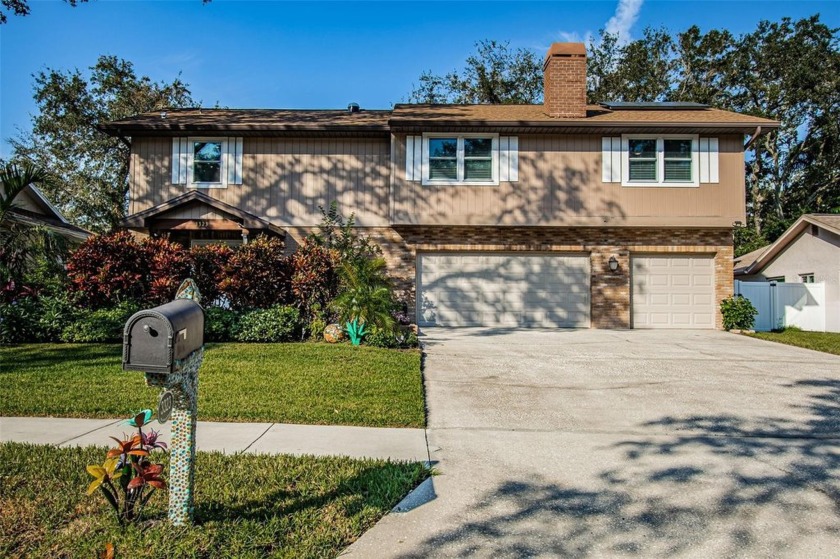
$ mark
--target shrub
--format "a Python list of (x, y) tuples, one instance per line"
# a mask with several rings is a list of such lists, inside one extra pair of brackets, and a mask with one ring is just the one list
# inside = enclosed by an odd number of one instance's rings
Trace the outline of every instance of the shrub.
[(390, 349), (407, 348), (413, 348), (418, 347), (419, 341), (415, 333), (409, 329), (385, 330), (374, 326), (371, 331), (365, 338), (365, 344), (374, 347)]
[(213, 244), (209, 245), (191, 247), (190, 254), (192, 266), (190, 276), (196, 283), (202, 296), (203, 303), (209, 305), (217, 301), (222, 294), (220, 287), (224, 278), (224, 271), (234, 252), (229, 246), (221, 244)]
[(179, 244), (173, 243), (164, 238), (146, 238), (141, 243), (148, 266), (149, 274), (144, 303), (150, 305), (159, 305), (171, 301), (174, 297), (177, 289), (180, 285), (190, 274), (190, 253)]
[(749, 300), (741, 295), (734, 295), (722, 301), (720, 307), (723, 320), (723, 325), (725, 330), (738, 329), (751, 329), (754, 325), (756, 315), (759, 313)]
[(89, 238), (71, 254), (67, 266), (71, 292), (77, 294), (79, 303), (83, 306), (95, 309), (107, 307), (121, 301), (129, 301), (142, 302), (147, 288), (149, 271), (145, 248), (128, 232), (120, 232), (109, 235), (96, 235)]
[(322, 221), (319, 227), (319, 231), (310, 235), (309, 239), (314, 243), (332, 250), (336, 251), (340, 262), (346, 262), (379, 257), (382, 253), (381, 248), (367, 237), (358, 235), (357, 231), (354, 227), (356, 215), (352, 214), (345, 220), (338, 210), (336, 200), (330, 204), (329, 211), (320, 206)]
[(66, 293), (60, 293), (52, 296), (41, 296), (38, 300), (38, 321), (39, 335), (37, 341), (59, 341), (63, 330), (66, 326), (76, 320), (76, 316), (77, 312)]
[(339, 294), (333, 302), (333, 306), (343, 322), (357, 320), (362, 324), (368, 325), (368, 331), (372, 325), (383, 329), (393, 329), (395, 321), (392, 314), (395, 304), (390, 289), (390, 282), (386, 274), (386, 266), (384, 258), (377, 258), (343, 262), (340, 271), (341, 285)]
[(61, 340), (65, 342), (84, 343), (121, 341), (125, 324), (130, 316), (139, 310), (139, 305), (132, 301), (125, 301), (113, 308), (92, 310), (88, 309), (80, 310), (77, 314), (76, 319), (64, 328), (61, 335)]
[(299, 312), (295, 307), (278, 305), (271, 308), (253, 310), (242, 315), (236, 337), (237, 341), (246, 342), (275, 342), (290, 341), (296, 338), (299, 331)]
[(9, 303), (0, 301), (0, 343), (6, 344), (39, 341), (40, 330), (38, 322), (39, 307), (36, 299), (31, 297), (21, 297)]
[(139, 243), (129, 232), (119, 232), (109, 235), (99, 235), (88, 238), (71, 256), (67, 265), (71, 293), (75, 293), (80, 306), (93, 309), (107, 308), (124, 301), (132, 301), (148, 307), (171, 301), (180, 283), (190, 274), (190, 255), (183, 247), (164, 238), (147, 238)]
[(284, 255), (284, 242), (278, 239), (260, 235), (256, 239), (241, 247), (231, 256), (223, 271), (224, 279), (220, 287), (227, 297), (232, 308), (237, 310), (248, 309), (266, 309), (272, 306), (289, 302), (290, 296), (290, 259)]
[(291, 288), (296, 304), (305, 318), (310, 321), (314, 320), (316, 309), (325, 309), (337, 294), (339, 283), (337, 270), (338, 262), (338, 255), (337, 251), (318, 244), (311, 238), (307, 238), (298, 248), (291, 258), (292, 275), (291, 280)]
[(223, 342), (235, 340), (239, 325), (240, 314), (233, 310), (216, 307), (210, 307), (205, 309), (205, 340), (215, 342)]

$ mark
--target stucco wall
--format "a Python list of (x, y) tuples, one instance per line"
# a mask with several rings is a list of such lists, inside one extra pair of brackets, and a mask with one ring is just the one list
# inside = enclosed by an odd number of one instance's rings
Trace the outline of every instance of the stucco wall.
[(817, 236), (813, 235), (810, 226), (792, 242), (758, 274), (735, 278), (744, 281), (765, 281), (769, 278), (784, 277), (787, 283), (801, 282), (800, 274), (813, 273), (815, 283), (824, 282), (826, 291), (826, 327), (828, 331), (840, 332), (840, 236), (820, 228)]

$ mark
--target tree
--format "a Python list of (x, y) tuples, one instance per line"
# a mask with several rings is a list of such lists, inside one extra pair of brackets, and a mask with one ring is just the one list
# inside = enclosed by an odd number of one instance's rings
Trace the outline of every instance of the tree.
[(475, 44), (476, 52), (467, 58), (463, 71), (455, 70), (445, 75), (436, 75), (428, 71), (422, 73), (419, 79), (421, 83), (413, 89), (409, 96), (409, 101), (415, 103), (498, 104), (525, 104), (542, 102), (542, 65), (536, 54), (529, 50), (521, 48), (511, 49), (509, 43), (483, 39)]
[[(0, 0), (0, 4), (4, 10), (0, 10), (0, 24), (4, 24), (7, 23), (7, 19), (6, 10), (17, 16), (24, 16), (29, 15), (30, 9), (28, 0)], [(89, 0), (63, 0), (74, 8), (77, 4), (86, 2)]]
[(623, 46), (618, 43), (617, 37), (602, 31), (600, 42), (589, 45), (588, 69), (589, 101), (594, 103), (608, 101), (646, 102), (663, 100), (669, 97), (673, 87), (674, 62), (671, 55), (674, 45), (669, 32), (663, 28), (658, 29), (646, 28), (641, 39), (630, 42)]
[(0, 170), (0, 288), (2, 288), (4, 299), (12, 299), (27, 289), (26, 282), (27, 276), (39, 267), (55, 268), (67, 252), (67, 245), (64, 238), (45, 227), (18, 223), (10, 219), (10, 215), (16, 204), (14, 199), (30, 185), (43, 184), (47, 177), (47, 172), (33, 165), (25, 163), (21, 165), (13, 164), (5, 164)]
[(195, 106), (187, 85), (178, 78), (170, 82), (154, 82), (147, 76), (138, 77), (131, 62), (112, 56), (101, 56), (86, 78), (78, 69), (67, 71), (48, 69), (35, 74), (34, 95), (39, 111), (34, 117), (32, 131), (11, 140), (13, 159), (31, 161), (48, 171), (50, 179), (44, 185), (44, 191), (71, 221), (94, 231), (106, 231), (115, 227), (125, 215), (129, 176), (130, 142), (127, 138), (115, 138), (107, 135), (98, 128), (104, 123), (141, 113), (171, 107)]
[[(30, 14), (29, 0), (0, 0), (0, 5), (4, 9), (0, 11), (0, 24), (4, 24), (7, 23), (7, 19), (6, 10), (17, 16), (26, 16)], [(88, 2), (88, 0), (63, 0), (72, 7), (76, 7), (78, 4)], [(202, 3), (206, 4), (212, 1), (210, 0), (202, 0)]]

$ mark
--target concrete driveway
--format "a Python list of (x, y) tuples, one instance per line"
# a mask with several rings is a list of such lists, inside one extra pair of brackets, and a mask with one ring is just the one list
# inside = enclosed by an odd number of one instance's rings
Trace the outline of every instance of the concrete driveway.
[(520, 331), (476, 329), (434, 330), (424, 333), (430, 452), (439, 472), (404, 512), (390, 514), (348, 550), (347, 555), (362, 557), (762, 557), (837, 556), (840, 540), (840, 357), (713, 331)]

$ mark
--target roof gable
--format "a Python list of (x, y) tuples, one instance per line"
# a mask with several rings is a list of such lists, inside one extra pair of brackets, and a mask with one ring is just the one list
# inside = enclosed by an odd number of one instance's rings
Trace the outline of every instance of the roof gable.
[(283, 230), (264, 220), (250, 213), (211, 197), (197, 190), (192, 190), (146, 210), (134, 214), (123, 219), (122, 225), (131, 228), (147, 228), (151, 220), (164, 218), (176, 209), (197, 204), (203, 205), (225, 214), (242, 225), (245, 229), (269, 229), (278, 234), (285, 235)]
[(815, 225), (840, 236), (840, 215), (830, 214), (804, 214), (779, 237), (774, 243), (741, 256), (734, 259), (735, 268), (734, 275), (751, 275), (759, 272), (792, 244), (809, 225)]

